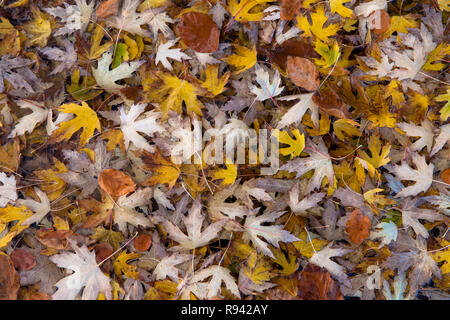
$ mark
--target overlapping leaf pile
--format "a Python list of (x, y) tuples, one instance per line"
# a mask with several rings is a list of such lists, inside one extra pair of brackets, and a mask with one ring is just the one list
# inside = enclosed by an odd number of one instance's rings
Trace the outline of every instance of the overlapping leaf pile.
[[(449, 1), (441, 0), (364, 1), (348, 0), (214, 0), (210, 1), (146, 0), (35, 0), (0, 0), (0, 105), (1, 111), (0, 184), (0, 299), (342, 299), (346, 297), (365, 299), (449, 299), (450, 278), (449, 216), (450, 212), (450, 94), (448, 24)], [(205, 158), (213, 141), (205, 142), (204, 152), (181, 153), (196, 133), (213, 127), (217, 135), (234, 135), (267, 128), (280, 143), (280, 169), (272, 175), (261, 175), (262, 160), (247, 164), (210, 165)]]

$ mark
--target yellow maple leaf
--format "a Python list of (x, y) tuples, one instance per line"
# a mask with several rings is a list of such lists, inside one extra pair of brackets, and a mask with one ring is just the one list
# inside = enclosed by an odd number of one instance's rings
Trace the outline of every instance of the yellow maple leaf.
[(400, 105), (405, 102), (405, 97), (402, 90), (400, 88), (400, 82), (396, 80), (391, 80), (393, 81), (390, 81), (389, 85), (385, 87), (384, 92), (384, 99), (388, 99), (391, 98), (392, 100), (392, 104), (397, 107), (398, 107), (402, 106)]
[(433, 51), (428, 54), (427, 62), (425, 64), (422, 68), (423, 70), (430, 71), (440, 71), (448, 65), (437, 61), (445, 61), (445, 57), (449, 55), (450, 55), (450, 45), (445, 43), (440, 43)]
[(391, 21), (390, 28), (386, 31), (385, 35), (389, 37), (390, 36), (395, 32), (399, 33), (408, 33), (408, 29), (406, 28), (416, 28), (418, 27), (418, 23), (414, 20), (414, 18), (409, 15), (406, 15), (402, 16), (393, 16), (391, 17)]
[(182, 113), (182, 106), (184, 101), (186, 107), (187, 113), (191, 115), (196, 114), (201, 116), (202, 114), (201, 109), (205, 106), (198, 100), (197, 95), (201, 94), (199, 87), (188, 81), (180, 79), (178, 77), (165, 73), (160, 76), (163, 81), (163, 85), (152, 93), (154, 96), (158, 96), (164, 98), (160, 106), (163, 113), (162, 119), (167, 119), (169, 108), (180, 114)]
[(257, 54), (256, 47), (249, 49), (244, 46), (237, 45), (235, 48), (235, 53), (228, 57), (221, 59), (231, 65), (238, 68), (233, 74), (238, 74), (243, 72), (251, 68), (256, 64), (257, 60)]
[(101, 127), (100, 122), (95, 111), (90, 108), (83, 100), (81, 106), (74, 103), (64, 104), (57, 109), (61, 112), (66, 113), (72, 113), (76, 115), (74, 119), (61, 123), (58, 128), (53, 134), (57, 141), (69, 140), (73, 135), (76, 132), (81, 129), (83, 130), (80, 137), (80, 145), (82, 146), (87, 143), (94, 133), (95, 129), (101, 132)]
[(372, 205), (376, 205), (377, 204), (382, 206), (391, 205), (396, 203), (396, 201), (386, 198), (386, 196), (377, 194), (378, 193), (384, 191), (384, 189), (378, 188), (374, 188), (364, 193), (363, 195), (366, 202)]
[(447, 120), (450, 116), (450, 89), (447, 89), (447, 93), (445, 94), (440, 95), (435, 98), (435, 101), (440, 102), (447, 102), (445, 106), (440, 110), (440, 115), (441, 113), (440, 120), (443, 121), (447, 121)]
[(295, 138), (294, 140), (287, 131), (281, 131), (277, 129), (273, 131), (273, 135), (280, 141), (278, 142), (289, 145), (290, 147), (280, 148), (280, 153), (285, 156), (290, 155), (291, 159), (300, 156), (305, 146), (305, 138), (304, 134), (300, 134), (300, 131), (297, 129), (291, 131)]
[(140, 155), (144, 163), (144, 168), (147, 169), (152, 170), (153, 174), (149, 179), (144, 182), (144, 185), (153, 186), (159, 184), (163, 184), (167, 183), (170, 189), (174, 186), (181, 172), (179, 167), (175, 164), (167, 160), (161, 155), (159, 151), (155, 151), (154, 153), (150, 153), (144, 150)]
[(309, 134), (312, 137), (319, 136), (327, 134), (330, 130), (331, 120), (329, 116), (326, 113), (320, 112), (319, 127), (320, 128), (316, 128), (315, 125), (312, 120), (310, 114), (305, 114), (302, 120), (302, 124), (306, 125), (306, 130)]
[(319, 6), (315, 12), (311, 13), (311, 25), (309, 22), (307, 17), (303, 15), (297, 16), (297, 27), (305, 32), (301, 35), (308, 38), (313, 36), (325, 42), (327, 42), (331, 36), (336, 35), (340, 28), (340, 26), (336, 24), (329, 24), (326, 28), (324, 26), (328, 19), (325, 14), (324, 6)]
[(215, 171), (212, 178), (214, 180), (218, 180), (223, 179), (222, 183), (221, 184), (222, 186), (229, 185), (233, 184), (235, 181), (237, 177), (237, 166), (234, 164), (230, 162), (226, 162), (226, 169), (220, 169)]
[(381, 143), (380, 136), (376, 135), (371, 135), (368, 146), (370, 153), (371, 151), (371, 157), (364, 151), (359, 151), (362, 159), (363, 159), (372, 165), (376, 169), (381, 167), (385, 165), (390, 162), (390, 158), (388, 156), (390, 152), (391, 146), (389, 143), (381, 147)]
[(442, 274), (446, 274), (450, 273), (450, 242), (444, 239), (438, 238), (435, 239), (441, 244), (442, 248), (431, 253), (432, 258), (437, 262), (443, 262), (442, 266), (440, 267), (442, 272)]
[(358, 157), (355, 157), (354, 164), (355, 171), (356, 175), (356, 177), (361, 186), (365, 186), (365, 179), (366, 175), (365, 174), (365, 170), (367, 170), (369, 174), (372, 179), (376, 174), (379, 180), (380, 179), (379, 174), (373, 165), (365, 160), (362, 159)]
[(219, 65), (207, 65), (205, 72), (205, 80), (201, 82), (201, 87), (205, 88), (215, 96), (220, 94), (227, 89), (225, 87), (228, 81), (231, 72), (227, 72), (219, 78), (218, 75)]
[(107, 152), (109, 152), (113, 150), (118, 146), (120, 147), (121, 151), (125, 154), (126, 152), (124, 142), (124, 136), (122, 130), (118, 129), (115, 129), (104, 132), (100, 137), (102, 139), (107, 140), (106, 147)]
[(281, 250), (273, 248), (272, 250), (271, 250), (275, 258), (276, 259), (272, 259), (273, 261), (282, 267), (282, 269), (281, 270), (277, 270), (277, 272), (286, 275), (290, 275), (297, 271), (298, 267), (299, 267), (299, 263), (296, 263), (296, 257), (292, 255), (288, 255), (289, 261), (288, 260), (285, 255)]
[(45, 182), (41, 185), (41, 189), (47, 193), (49, 199), (52, 201), (60, 197), (65, 188), (66, 182), (58, 174), (68, 171), (64, 164), (54, 157), (53, 159), (54, 165), (52, 168), (44, 170), (35, 170), (34, 173), (38, 178)]
[(361, 134), (358, 128), (360, 125), (356, 121), (348, 119), (339, 119), (333, 122), (333, 130), (337, 138), (343, 141), (347, 141), (348, 138), (357, 137), (359, 137)]
[(243, 270), (246, 276), (255, 284), (260, 285), (265, 282), (270, 280), (272, 276), (272, 271), (271, 273), (272, 268), (268, 260), (262, 255), (257, 254), (255, 249), (251, 254), (247, 260)]
[(16, 224), (10, 228), (6, 234), (0, 240), (0, 248), (6, 246), (14, 237), (20, 233), (25, 229), (29, 227), (29, 225), (22, 225), (23, 222), (33, 215), (32, 211), (31, 211), (24, 206), (18, 207), (8, 206), (4, 208), (0, 208), (0, 234), (4, 230), (9, 222), (16, 222)]
[(136, 267), (127, 263), (128, 260), (135, 259), (141, 257), (141, 254), (137, 253), (128, 253), (124, 250), (115, 260), (113, 264), (114, 271), (117, 277), (121, 277), (123, 272), (126, 276), (130, 278), (138, 279), (139, 275), (139, 273), (136, 269)]
[(315, 50), (321, 57), (321, 59), (314, 59), (315, 63), (320, 66), (324, 68), (328, 68), (334, 65), (339, 58), (340, 56), (340, 50), (339, 46), (337, 42), (335, 42), (330, 46), (323, 42), (319, 40), (317, 40), (315, 44)]
[(269, 0), (229, 0), (227, 8), (231, 15), (233, 19), (239, 22), (258, 21), (262, 20), (264, 18), (264, 14), (263, 10), (267, 7), (263, 5), (266, 3), (271, 1)]
[(33, 6), (31, 9), (32, 13), (34, 19), (29, 22), (23, 26), (23, 30), (24, 30), (30, 35), (25, 41), (25, 47), (30, 47), (34, 45), (37, 45), (42, 48), (46, 46), (48, 38), (50, 35), (52, 30), (51, 28), (51, 24), (48, 17), (43, 13)]
[(297, 237), (301, 240), (299, 241), (293, 242), (294, 247), (304, 256), (308, 259), (312, 257), (315, 252), (320, 251), (323, 247), (327, 245), (328, 242), (325, 240), (317, 238), (310, 240), (306, 231), (302, 231)]
[(343, 3), (346, 3), (352, 1), (350, 0), (330, 0), (329, 2), (331, 11), (334, 15), (334, 13), (338, 13), (340, 15), (345, 18), (349, 18), (353, 16), (353, 11), (350, 9), (344, 6)]
[(91, 45), (88, 53), (84, 52), (89, 60), (94, 60), (99, 58), (103, 55), (102, 54), (109, 50), (114, 41), (111, 40), (107, 41), (103, 44), (101, 44), (101, 42), (105, 34), (105, 30), (103, 26), (99, 23), (94, 30), (91, 37), (90, 41)]

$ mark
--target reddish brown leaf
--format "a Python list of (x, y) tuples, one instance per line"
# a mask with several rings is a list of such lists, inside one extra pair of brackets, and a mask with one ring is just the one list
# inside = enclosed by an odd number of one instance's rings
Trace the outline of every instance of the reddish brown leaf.
[(337, 118), (344, 119), (351, 117), (348, 112), (346, 104), (342, 100), (336, 93), (335, 91), (329, 88), (325, 88), (320, 90), (314, 94), (312, 99), (315, 104), (324, 112), (328, 114)]
[(120, 196), (125, 195), (131, 192), (135, 191), (135, 185), (132, 179), (127, 175), (120, 170), (112, 169), (106, 169), (102, 171), (98, 178), (98, 182), (100, 187), (107, 193), (113, 196)]
[(15, 269), (12, 261), (9, 256), (5, 254), (0, 252), (0, 300), (17, 300), (17, 295), (20, 285), (18, 272)]
[(108, 243), (99, 243), (101, 244), (97, 244), (94, 249), (95, 251), (97, 264), (101, 262), (110, 256), (113, 252), (114, 251), (112, 246)]
[(382, 10), (376, 10), (369, 16), (368, 23), (369, 29), (371, 29), (374, 34), (380, 35), (384, 33), (389, 29), (391, 24), (390, 20), (390, 16), (386, 11)]
[(196, 12), (189, 12), (182, 15), (180, 24), (179, 25), (179, 32), (181, 38), (186, 45), (197, 52), (206, 53), (211, 53), (218, 50), (220, 34), (220, 30), (213, 20), (207, 14)]
[(271, 61), (279, 66), (283, 69), (286, 69), (287, 56), (307, 58), (318, 58), (319, 56), (312, 46), (306, 42), (292, 39), (285, 41), (278, 47), (273, 50), (270, 50), (262, 48), (258, 48), (259, 53), (266, 55)]
[(351, 214), (347, 222), (346, 226), (346, 230), (349, 235), (351, 241), (355, 244), (360, 245), (363, 241), (369, 237), (371, 223), (369, 218), (363, 214), (360, 209), (355, 209)]
[(442, 181), (446, 183), (446, 184), (450, 184), (450, 168), (448, 168), (441, 172), (440, 176)]
[(35, 292), (29, 296), (27, 300), (52, 300), (51, 296), (50, 296), (47, 294), (40, 292)]
[(299, 14), (302, 4), (302, 0), (279, 0), (278, 2), (280, 3), (281, 9), (280, 16), (281, 20), (291, 20), (295, 18), (297, 14)]
[(119, 8), (120, 0), (108, 0), (101, 3), (96, 10), (96, 16), (101, 19), (106, 18), (110, 16), (116, 16), (118, 13)]
[(36, 260), (33, 254), (28, 251), (24, 249), (15, 249), (10, 255), (10, 257), (16, 269), (20, 271), (26, 271), (30, 270), (36, 266)]
[(150, 236), (145, 234), (140, 234), (134, 241), (134, 248), (139, 251), (144, 252), (142, 251), (146, 251), (150, 248), (152, 241), (152, 240)]
[(300, 278), (298, 287), (299, 289), (299, 297), (303, 300), (343, 300), (343, 296), (340, 290), (338, 283), (332, 278), (330, 274), (327, 270), (312, 264), (308, 264), (302, 273)]
[(287, 56), (287, 70), (289, 77), (296, 85), (301, 87), (309, 91), (313, 91), (318, 90), (320, 84), (319, 77), (319, 73), (315, 65), (310, 60), (303, 58), (299, 57)]
[(36, 235), (38, 239), (41, 243), (49, 248), (60, 250), (66, 249), (68, 245), (67, 237), (69, 237), (73, 235), (73, 231), (69, 230), (61, 230), (53, 231), (41, 230), (37, 230)]

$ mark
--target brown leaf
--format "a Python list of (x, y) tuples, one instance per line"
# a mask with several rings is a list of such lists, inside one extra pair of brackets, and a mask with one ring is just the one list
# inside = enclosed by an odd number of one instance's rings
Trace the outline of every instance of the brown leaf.
[(108, 0), (101, 3), (96, 10), (96, 16), (101, 19), (106, 18), (110, 16), (114, 16), (118, 14), (120, 0)]
[(440, 176), (441, 180), (447, 184), (450, 184), (450, 168), (449, 168), (445, 169), (445, 170), (441, 172)]
[(67, 249), (68, 245), (67, 237), (69, 237), (73, 235), (73, 231), (69, 230), (61, 230), (53, 231), (41, 230), (37, 230), (36, 235), (39, 241), (48, 248), (60, 250)]
[(312, 264), (308, 264), (302, 273), (300, 278), (298, 287), (299, 289), (299, 297), (303, 300), (343, 300), (343, 296), (340, 290), (338, 283), (333, 279), (328, 271), (324, 269)]
[(5, 254), (0, 252), (0, 300), (17, 300), (17, 295), (20, 285), (18, 272), (14, 268), (13, 263), (9, 256)]
[(206, 53), (211, 53), (218, 50), (220, 34), (220, 30), (213, 20), (206, 14), (198, 12), (189, 12), (182, 15), (180, 24), (179, 25), (179, 32), (181, 38), (186, 45), (197, 52)]
[(314, 94), (312, 99), (315, 104), (324, 112), (334, 117), (342, 119), (346, 119), (350, 117), (346, 104), (342, 100), (336, 93), (335, 91), (329, 88), (325, 88), (320, 90)]
[(278, 2), (280, 3), (281, 9), (280, 16), (281, 20), (291, 20), (295, 18), (297, 14), (299, 14), (300, 10), (302, 6), (302, 0), (279, 0)]
[(144, 252), (142, 251), (146, 251), (150, 248), (152, 241), (152, 240), (150, 236), (145, 234), (140, 234), (134, 241), (134, 248), (139, 251)]
[(374, 34), (380, 35), (384, 33), (389, 29), (391, 24), (390, 20), (390, 16), (386, 11), (382, 10), (376, 10), (369, 16), (368, 21), (369, 30), (370, 28)]
[(319, 56), (312, 46), (307, 42), (291, 39), (290, 40), (284, 41), (281, 46), (278, 47), (273, 50), (270, 50), (262, 48), (258, 48), (258, 52), (267, 56), (271, 62), (275, 63), (283, 69), (286, 69), (287, 56), (307, 58), (318, 58)]
[(313, 91), (318, 90), (320, 84), (319, 77), (319, 73), (314, 63), (307, 59), (299, 57), (287, 56), (287, 70), (289, 77), (296, 85), (301, 87), (309, 91)]
[(32, 293), (27, 299), (28, 300), (52, 300), (51, 296), (50, 296), (47, 294), (40, 292), (34, 292), (36, 293)]
[(351, 214), (347, 222), (346, 226), (346, 230), (349, 235), (351, 241), (355, 244), (360, 245), (363, 241), (369, 237), (371, 223), (369, 218), (363, 214), (360, 209), (355, 209)]
[(36, 265), (36, 260), (33, 254), (28, 251), (24, 249), (15, 249), (10, 255), (10, 257), (16, 269), (20, 271), (27, 271), (33, 269)]
[(122, 196), (135, 191), (135, 185), (132, 179), (127, 175), (120, 170), (112, 169), (106, 169), (101, 172), (98, 178), (99, 186), (107, 193), (113, 196)]
[(95, 251), (97, 264), (103, 261), (107, 258), (112, 255), (113, 251), (114, 251), (112, 246), (108, 243), (99, 243), (101, 244), (97, 244), (94, 249)]

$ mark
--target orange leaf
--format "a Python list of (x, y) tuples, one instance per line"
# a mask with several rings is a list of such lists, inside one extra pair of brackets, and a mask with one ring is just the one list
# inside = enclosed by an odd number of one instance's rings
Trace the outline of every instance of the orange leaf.
[(369, 218), (363, 214), (360, 209), (355, 209), (351, 214), (347, 222), (346, 226), (346, 230), (349, 235), (351, 241), (355, 244), (360, 245), (363, 241), (369, 237), (371, 223)]
[(132, 179), (127, 175), (121, 171), (114, 169), (106, 169), (101, 172), (98, 178), (99, 186), (107, 193), (113, 196), (120, 196), (125, 195), (134, 191), (135, 191), (135, 185)]

